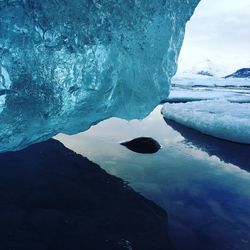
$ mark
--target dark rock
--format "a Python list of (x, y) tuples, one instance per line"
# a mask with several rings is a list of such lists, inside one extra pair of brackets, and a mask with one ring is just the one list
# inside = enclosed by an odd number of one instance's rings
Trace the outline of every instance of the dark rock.
[(243, 68), (241, 69), (240, 69), (235, 72), (234, 73), (224, 77), (225, 78), (232, 78), (230, 77), (235, 78), (250, 78), (250, 68)]
[(51, 139), (49, 141), (33, 145), (21, 151), (0, 154), (0, 235), (1, 249), (8, 250), (14, 249), (23, 250), (101, 250), (137, 249), (142, 250), (161, 250), (172, 249), (167, 236), (167, 217), (165, 211), (133, 190), (119, 178), (109, 175), (96, 164), (66, 148), (59, 142)]
[(120, 144), (126, 147), (132, 151), (139, 153), (154, 153), (158, 151), (161, 147), (159, 143), (155, 140), (149, 137), (141, 137), (130, 140), (132, 141), (123, 142)]
[(204, 70), (202, 70), (196, 73), (199, 75), (201, 75), (213, 77), (214, 75), (208, 71)]

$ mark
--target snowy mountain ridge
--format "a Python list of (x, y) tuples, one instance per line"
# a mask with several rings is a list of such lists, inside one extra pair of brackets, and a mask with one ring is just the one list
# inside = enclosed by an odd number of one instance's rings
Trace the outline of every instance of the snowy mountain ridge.
[(225, 78), (250, 78), (250, 68), (243, 68), (241, 69), (240, 69), (233, 73), (224, 77)]

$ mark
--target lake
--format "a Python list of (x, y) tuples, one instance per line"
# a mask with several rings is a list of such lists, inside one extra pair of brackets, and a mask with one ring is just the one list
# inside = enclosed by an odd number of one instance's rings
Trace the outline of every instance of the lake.
[[(116, 118), (109, 119), (94, 126), (86, 132), (71, 136), (61, 134), (55, 137), (62, 142), (65, 146), (86, 157), (99, 165), (109, 173), (125, 180), (137, 191), (158, 204), (168, 212), (169, 234), (175, 246), (181, 250), (218, 250), (250, 250), (250, 146), (225, 141), (213, 138), (171, 122), (166, 122), (160, 112), (162, 106), (158, 106), (146, 119), (127, 121)], [(143, 136), (152, 137), (161, 144), (161, 148), (156, 154), (139, 154), (129, 150), (119, 143)]]

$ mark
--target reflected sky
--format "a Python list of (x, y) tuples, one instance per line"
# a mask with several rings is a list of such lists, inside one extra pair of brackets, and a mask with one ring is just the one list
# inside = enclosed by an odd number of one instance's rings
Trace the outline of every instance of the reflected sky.
[[(104, 121), (85, 132), (71, 136), (61, 134), (56, 137), (66, 146), (87, 157), (98, 164), (108, 172), (122, 178), (127, 181), (138, 191), (166, 209), (169, 216), (169, 226), (170, 234), (175, 244), (179, 249), (206, 250), (228, 249), (233, 250), (249, 250), (250, 246), (250, 174), (237, 166), (237, 162), (228, 160), (224, 162), (220, 154), (216, 155), (216, 151), (210, 152), (190, 138), (185, 138), (185, 133), (180, 133), (165, 122), (160, 113), (161, 106), (158, 106), (145, 120), (133, 120), (129, 122), (115, 118)], [(153, 137), (162, 145), (161, 150), (154, 154), (147, 155), (135, 153), (120, 145), (120, 142), (129, 140), (142, 136)], [(220, 139), (219, 149), (225, 145)], [(244, 151), (250, 153), (249, 147), (247, 145)]]

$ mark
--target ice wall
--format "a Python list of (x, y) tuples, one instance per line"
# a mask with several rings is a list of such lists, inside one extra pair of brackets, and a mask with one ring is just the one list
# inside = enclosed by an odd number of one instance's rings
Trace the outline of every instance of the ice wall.
[(36, 142), (44, 140), (60, 132), (72, 134), (88, 129), (91, 125), (112, 116), (128, 119), (144, 117), (163, 99), (168, 95), (169, 81), (176, 71), (176, 63), (183, 40), (185, 25), (200, 0), (57, 0), (0, 0), (0, 151), (16, 150)]

